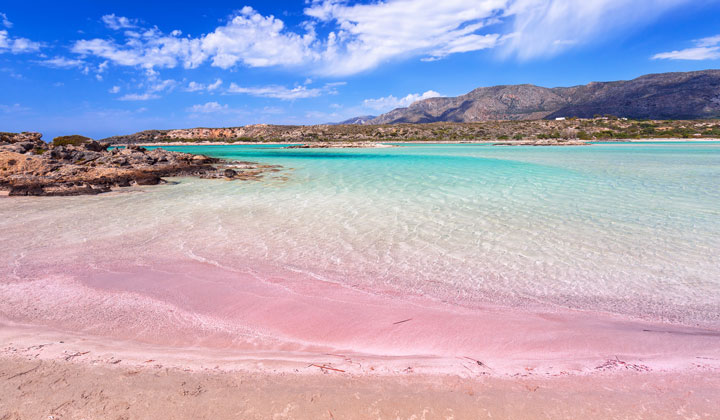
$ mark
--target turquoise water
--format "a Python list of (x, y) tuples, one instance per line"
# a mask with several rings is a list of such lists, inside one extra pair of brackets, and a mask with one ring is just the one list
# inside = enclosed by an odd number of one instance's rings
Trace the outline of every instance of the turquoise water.
[[(284, 165), (288, 181), (253, 184), (231, 183), (201, 187), (202, 181), (185, 180), (231, 208), (250, 212), (255, 219), (245, 221), (245, 229), (252, 230), (262, 244), (268, 259), (335, 281), (348, 282), (363, 287), (384, 287), (468, 302), (486, 300), (510, 304), (534, 303), (589, 308), (688, 322), (717, 321), (720, 304), (720, 265), (716, 259), (720, 246), (720, 143), (664, 143), (660, 144), (599, 144), (587, 147), (505, 147), (486, 145), (415, 145), (382, 149), (285, 149), (273, 145), (203, 146), (166, 147), (173, 150)], [(230, 234), (238, 231), (232, 216), (219, 220)]]
[(67, 262), (97, 268), (109, 260), (145, 265), (164, 259), (191, 259), (268, 278), (275, 268), (378, 293), (415, 294), (469, 306), (489, 303), (522, 307), (536, 306), (590, 309), (694, 325), (720, 326), (720, 143), (665, 143), (661, 144), (600, 144), (582, 147), (506, 147), (486, 145), (427, 144), (377, 149), (284, 149), (275, 145), (173, 146), (166, 149), (284, 166), (283, 170), (258, 182), (248, 182), (183, 178), (169, 184), (97, 196), (44, 199), (5, 199), (0, 202), (3, 264), (15, 274), (22, 268), (54, 273)]

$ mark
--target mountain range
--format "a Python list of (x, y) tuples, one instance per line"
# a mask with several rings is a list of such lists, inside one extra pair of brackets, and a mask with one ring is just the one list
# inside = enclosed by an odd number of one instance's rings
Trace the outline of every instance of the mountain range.
[(665, 120), (670, 119), (700, 119), (720, 117), (720, 70), (706, 70), (682, 73), (666, 73), (645, 75), (629, 81), (595, 82), (580, 86), (547, 88), (529, 84), (480, 87), (464, 95), (453, 97), (436, 97), (415, 102), (408, 107), (398, 108), (374, 118), (366, 116), (353, 118), (342, 123), (348, 124), (378, 125), (383, 124), (445, 122), (475, 122), (479, 121), (553, 119), (563, 117), (591, 118), (597, 115), (610, 115), (635, 119)]

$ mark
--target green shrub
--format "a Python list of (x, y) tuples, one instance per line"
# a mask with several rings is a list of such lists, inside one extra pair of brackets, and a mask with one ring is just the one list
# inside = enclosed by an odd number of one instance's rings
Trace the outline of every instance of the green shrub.
[(583, 140), (591, 140), (593, 137), (585, 131), (579, 131), (577, 134), (578, 139)]
[(54, 138), (52, 144), (54, 146), (64, 146), (68, 145), (79, 146), (90, 142), (92, 139), (84, 136), (78, 135), (71, 135), (67, 136), (62, 136)]
[(521, 134), (517, 134), (513, 136), (513, 139), (517, 140), (521, 140), (525, 137)]

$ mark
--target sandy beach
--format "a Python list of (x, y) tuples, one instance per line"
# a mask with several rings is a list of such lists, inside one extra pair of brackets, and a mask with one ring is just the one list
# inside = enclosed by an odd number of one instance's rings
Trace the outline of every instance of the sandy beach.
[(709, 177), (696, 177), (690, 182), (679, 175), (712, 169), (717, 156), (715, 144), (624, 144), (575, 148), (513, 148), (434, 145), (380, 149), (295, 151), (279, 148), (212, 147), (192, 146), (185, 148), (241, 161), (278, 162), (288, 174), (242, 183), (220, 179), (172, 178), (167, 184), (135, 187), (96, 196), (58, 197), (2, 197), (0, 256), (0, 418), (168, 418), (426, 419), (578, 419), (713, 418), (720, 382), (720, 358), (715, 251), (719, 247), (716, 218), (711, 217), (717, 190)]
[(351, 373), (328, 361), (338, 359), (328, 354), (315, 361), (282, 361), (267, 359), (246, 360), (229, 358), (214, 361), (201, 357), (169, 353), (150, 348), (139, 351), (123, 351), (112, 345), (102, 346), (91, 340), (65, 335), (39, 335), (31, 330), (4, 327), (1, 332), (3, 345), (0, 359), (0, 419), (146, 418), (209, 419), (239, 418), (250, 419), (474, 419), (482, 418), (511, 419), (569, 418), (598, 419), (715, 419), (720, 379), (717, 360), (697, 359), (695, 368), (685, 372), (647, 372), (631, 364), (617, 363), (602, 372), (591, 375), (558, 375), (551, 377), (537, 374), (531, 369), (513, 376), (498, 376), (477, 366), (459, 375), (426, 374), (414, 372), (411, 368), (399, 372)]

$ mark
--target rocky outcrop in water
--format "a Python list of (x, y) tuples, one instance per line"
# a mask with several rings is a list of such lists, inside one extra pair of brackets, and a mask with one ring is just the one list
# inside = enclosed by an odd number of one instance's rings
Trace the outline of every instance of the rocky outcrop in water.
[(161, 149), (150, 150), (136, 146), (108, 149), (110, 145), (90, 140), (77, 142), (73, 144), (46, 144), (39, 133), (0, 133), (0, 190), (8, 191), (9, 196), (57, 196), (95, 194), (107, 192), (116, 187), (127, 187), (133, 185), (154, 185), (164, 182), (162, 177), (177, 176), (195, 176), (207, 178), (243, 179), (248, 180), (259, 179), (265, 172), (279, 170), (275, 167), (247, 162), (231, 162), (205, 156), (174, 152)]

